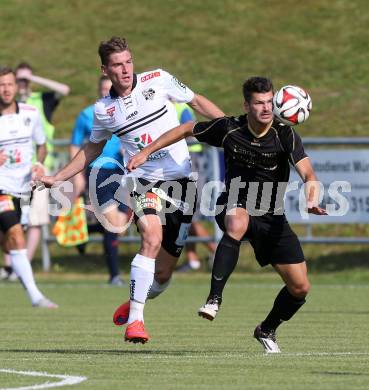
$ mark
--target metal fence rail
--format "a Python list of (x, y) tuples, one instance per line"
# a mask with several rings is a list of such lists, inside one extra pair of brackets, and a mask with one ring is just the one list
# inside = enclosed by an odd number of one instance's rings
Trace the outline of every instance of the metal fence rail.
[[(352, 145), (369, 146), (369, 137), (359, 137), (355, 138), (343, 137), (307, 137), (303, 139), (303, 145), (315, 147), (322, 146)], [(306, 224), (306, 235), (299, 237), (302, 243), (319, 244), (369, 244), (369, 238), (365, 237), (314, 237), (312, 234), (312, 228), (311, 224)], [(48, 226), (42, 226), (42, 233), (41, 247), (42, 257), (42, 262), (44, 271), (49, 271), (51, 264), (49, 244), (56, 242), (55, 237), (50, 234)], [(219, 154), (216, 148), (210, 147), (207, 150), (209, 161), (208, 167), (209, 171), (207, 173), (209, 180), (220, 180), (220, 175)], [(213, 218), (214, 235), (207, 237), (194, 237), (190, 236), (187, 241), (196, 243), (203, 242), (219, 241), (222, 235)], [(55, 139), (53, 143), (59, 151), (56, 153), (61, 166), (68, 160), (68, 156), (67, 152), (60, 151), (60, 149), (69, 146), (69, 140), (63, 139)], [(136, 243), (140, 242), (140, 237), (133, 234), (133, 230), (129, 229), (128, 233), (124, 236), (119, 237), (119, 241), (123, 243)], [(99, 235), (94, 235), (89, 237), (91, 242), (101, 242), (103, 238)]]

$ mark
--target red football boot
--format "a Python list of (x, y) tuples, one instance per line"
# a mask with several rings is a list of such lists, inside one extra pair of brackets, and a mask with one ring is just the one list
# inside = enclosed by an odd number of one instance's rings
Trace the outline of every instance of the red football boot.
[(130, 301), (127, 301), (118, 307), (114, 313), (113, 318), (114, 325), (121, 326), (127, 323), (129, 316), (130, 305)]
[(125, 341), (127, 341), (135, 343), (140, 343), (144, 344), (145, 343), (149, 340), (149, 336), (147, 332), (145, 330), (144, 325), (142, 321), (136, 320), (128, 325), (126, 329), (125, 336)]

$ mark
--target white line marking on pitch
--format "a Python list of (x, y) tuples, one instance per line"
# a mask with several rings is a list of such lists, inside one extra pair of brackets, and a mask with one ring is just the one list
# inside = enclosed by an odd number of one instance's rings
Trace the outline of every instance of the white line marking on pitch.
[(294, 357), (303, 356), (301, 357), (308, 356), (318, 356), (316, 357), (325, 356), (329, 356), (327, 357), (334, 356), (365, 356), (369, 355), (369, 352), (304, 352), (288, 353), (289, 352), (286, 353), (276, 354), (282, 357), (283, 356), (290, 357)]
[(49, 374), (45, 372), (23, 371), (18, 371), (10, 369), (0, 369), (0, 372), (21, 375), (39, 377), (43, 377), (63, 379), (61, 381), (52, 383), (46, 382), (42, 384), (35, 385), (22, 387), (0, 388), (0, 390), (23, 390), (44, 389), (58, 387), (77, 384), (87, 380), (87, 377), (79, 376), (71, 376), (65, 375)]

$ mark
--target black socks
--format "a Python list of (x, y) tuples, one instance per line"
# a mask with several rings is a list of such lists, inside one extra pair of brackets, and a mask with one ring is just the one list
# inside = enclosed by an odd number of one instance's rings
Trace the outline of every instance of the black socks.
[(233, 271), (238, 261), (240, 246), (241, 242), (232, 238), (225, 233), (222, 238), (218, 245), (216, 250), (212, 272), (211, 287), (209, 297), (217, 296), (221, 297), (226, 283), (229, 277)]
[(279, 293), (276, 298), (272, 309), (264, 321), (262, 322), (261, 327), (262, 331), (266, 331), (275, 330), (282, 322), (287, 321), (298, 311), (305, 302), (305, 298), (299, 298), (295, 297), (289, 293), (286, 286), (284, 286)]

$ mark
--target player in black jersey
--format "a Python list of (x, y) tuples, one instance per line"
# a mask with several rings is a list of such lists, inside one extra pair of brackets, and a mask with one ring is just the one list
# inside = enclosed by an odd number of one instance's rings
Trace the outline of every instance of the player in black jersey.
[(308, 212), (319, 215), (326, 215), (325, 209), (318, 207), (319, 191), (316, 177), (309, 159), (304, 150), (301, 139), (293, 129), (274, 120), (272, 110), (273, 86), (269, 79), (261, 77), (252, 77), (243, 84), (244, 105), (246, 114), (238, 117), (225, 117), (195, 124), (185, 124), (166, 133), (131, 159), (127, 169), (133, 169), (144, 162), (151, 153), (184, 137), (194, 136), (201, 142), (224, 148), (226, 172), (226, 191), (222, 193), (217, 202), (218, 212), (216, 219), (224, 234), (217, 248), (213, 267), (210, 293), (204, 306), (199, 309), (199, 315), (210, 320), (214, 319), (220, 307), (224, 287), (238, 260), (241, 241), (248, 240), (252, 246), (257, 260), (262, 267), (270, 263), (280, 275), (285, 284), (277, 296), (272, 309), (263, 322), (255, 328), (254, 335), (268, 353), (281, 352), (276, 342), (275, 331), (282, 322), (290, 319), (301, 307), (304, 303), (310, 287), (308, 279), (305, 258), (296, 234), (292, 231), (284, 215), (283, 198), (289, 178), (290, 169), (289, 164), (294, 166), (306, 185), (307, 206)]

